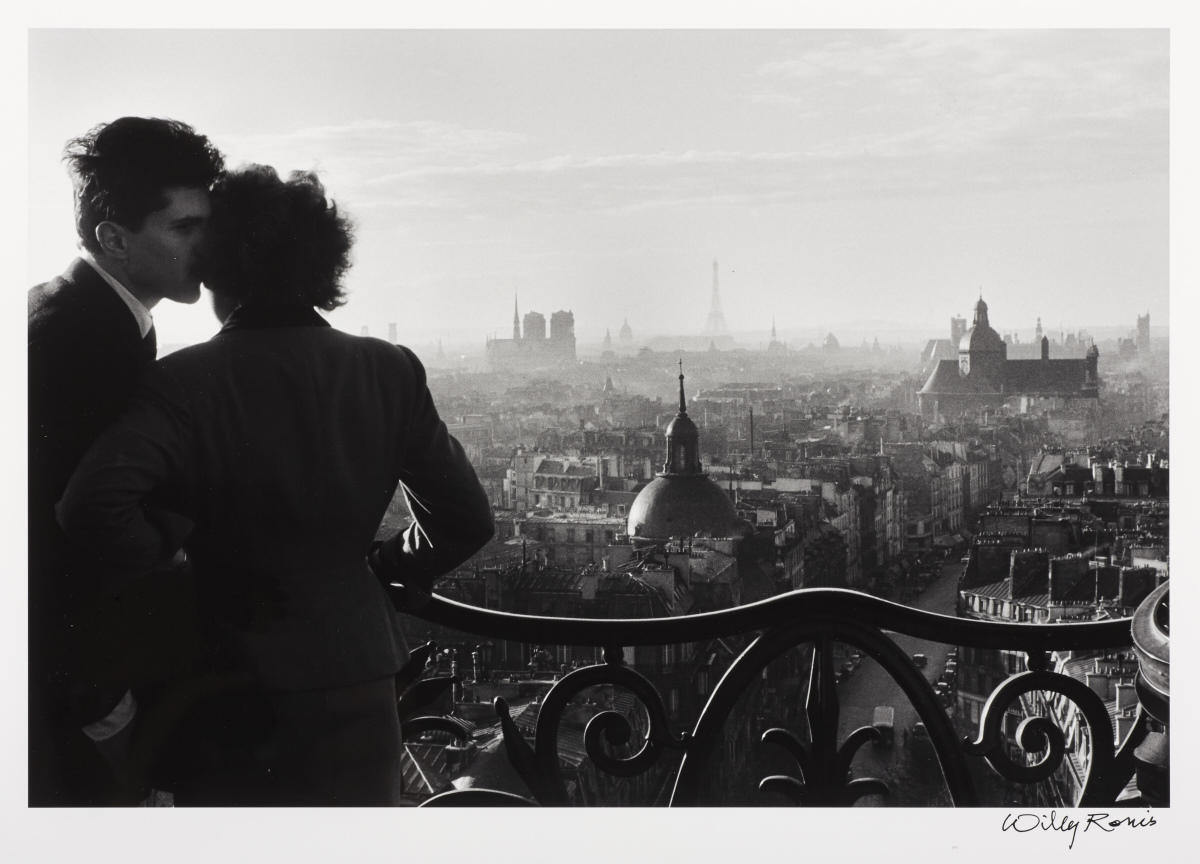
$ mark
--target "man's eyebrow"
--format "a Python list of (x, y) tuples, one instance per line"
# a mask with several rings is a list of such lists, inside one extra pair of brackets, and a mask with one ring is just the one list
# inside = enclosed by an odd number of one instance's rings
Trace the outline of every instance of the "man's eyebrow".
[(206, 217), (199, 215), (185, 215), (169, 221), (171, 226), (183, 226), (204, 222)]

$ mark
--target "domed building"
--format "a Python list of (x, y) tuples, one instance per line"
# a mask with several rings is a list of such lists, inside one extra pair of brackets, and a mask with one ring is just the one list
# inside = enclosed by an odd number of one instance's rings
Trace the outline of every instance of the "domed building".
[(628, 513), (627, 530), (632, 539), (659, 540), (682, 537), (706, 536), (713, 537), (740, 537), (745, 535), (749, 526), (737, 517), (733, 504), (724, 491), (703, 472), (699, 457), (699, 430), (687, 414), (684, 390), (684, 378), (681, 365), (679, 377), (679, 410), (666, 429), (666, 460), (661, 471), (636, 497)]
[(1005, 408), (1019, 414), (1049, 413), (1052, 418), (1072, 426), (1072, 435), (1087, 437), (1096, 420), (1100, 382), (1098, 375), (1098, 351), (1093, 344), (1083, 359), (1050, 359), (1048, 339), (1042, 338), (1040, 357), (1036, 359), (1007, 359), (1008, 345), (990, 325), (987, 305), (981, 296), (976, 304), (972, 326), (963, 333), (957, 344), (957, 360), (942, 359), (937, 362), (925, 384), (918, 393), (919, 405), (923, 414), (936, 422)]

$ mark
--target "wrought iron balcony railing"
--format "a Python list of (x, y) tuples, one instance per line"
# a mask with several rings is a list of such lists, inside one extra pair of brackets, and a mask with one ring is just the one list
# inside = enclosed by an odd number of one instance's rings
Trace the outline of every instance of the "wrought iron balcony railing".
[[(1113, 805), (1127, 795), (1133, 779), (1157, 777), (1157, 786), (1129, 803), (1166, 803), (1166, 732), (1168, 693), (1167, 585), (1149, 596), (1133, 618), (1079, 623), (1028, 624), (973, 620), (922, 611), (851, 591), (827, 588), (801, 590), (727, 610), (678, 617), (611, 620), (542, 617), (485, 610), (437, 597), (419, 614), (422, 619), (486, 639), (513, 640), (528, 644), (594, 646), (603, 650), (603, 661), (564, 672), (542, 697), (530, 742), (518, 728), (503, 697), (494, 700), (509, 759), (533, 796), (477, 788), (445, 792), (425, 804), (521, 804), (564, 805), (573, 803), (560, 750), (560, 730), (575, 698), (595, 687), (623, 688), (640, 703), (642, 723), (632, 723), (627, 712), (597, 709), (583, 727), (582, 744), (596, 769), (614, 777), (635, 777), (654, 771), (665, 779), (655, 802), (674, 806), (722, 803), (710, 777), (727, 747), (736, 705), (767, 677), (766, 668), (786, 653), (801, 657), (808, 682), (793, 691), (801, 703), (791, 715), (797, 729), (774, 725), (754, 731), (781, 756), (779, 772), (761, 775), (757, 787), (769, 795), (763, 803), (851, 805), (865, 795), (889, 795), (888, 783), (880, 777), (852, 777), (855, 756), (867, 741), (881, 743), (888, 730), (871, 725), (840, 733), (839, 675), (834, 662), (835, 642), (876, 661), (911, 704), (933, 751), (947, 800), (954, 806), (1007, 803), (987, 800), (977, 779), (983, 771), (1026, 786), (1049, 782), (1075, 747), (1051, 716), (1025, 717), (1014, 730), (1004, 719), (1029, 703), (1021, 698), (1036, 691), (1071, 705), (1086, 732), (1089, 754), (1074, 806)], [(985, 698), (973, 739), (957, 732), (938, 691), (897, 639), (898, 634), (952, 646), (1023, 654), (1024, 669), (1006, 677)], [(744, 645), (707, 693), (695, 720), (681, 729), (651, 678), (625, 663), (623, 648), (735, 640)], [(1051, 668), (1051, 652), (1136, 652), (1139, 663), (1137, 713), (1120, 742), (1104, 698), (1090, 685)]]

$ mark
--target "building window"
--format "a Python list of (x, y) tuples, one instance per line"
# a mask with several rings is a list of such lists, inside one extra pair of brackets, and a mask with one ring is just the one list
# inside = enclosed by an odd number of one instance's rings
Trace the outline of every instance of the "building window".
[(591, 545), (594, 541), (594, 532), (591, 530), (585, 530), (585, 542)]

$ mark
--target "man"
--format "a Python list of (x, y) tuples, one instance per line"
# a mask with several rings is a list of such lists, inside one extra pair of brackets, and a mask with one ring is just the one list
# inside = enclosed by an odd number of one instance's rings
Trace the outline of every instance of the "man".
[[(223, 326), (215, 338), (164, 357), (147, 376), (128, 410), (83, 457), (59, 504), (58, 516), (69, 537), (104, 561), (128, 572), (146, 572), (173, 550), (171, 532), (148, 514), (145, 503), (156, 499), (195, 521), (188, 548), (197, 576), (198, 605), (217, 668), (246, 686), (207, 703), (202, 722), (194, 714), (187, 738), (194, 761), (173, 778), (177, 805), (389, 805), (401, 802), (402, 750), (394, 678), (407, 656), (386, 583), (403, 583), (392, 595), (406, 608), (485, 544), (494, 531), (490, 504), (469, 461), (438, 415), (419, 359), (405, 347), (336, 331), (319, 313), (343, 304), (342, 278), (350, 264), (352, 229), (313, 174), (295, 173), (286, 181), (263, 165), (227, 174), (215, 187), (205, 279)], [(399, 485), (415, 521), (406, 530), (373, 547), (373, 537)]]
[[(68, 143), (64, 156), (75, 186), (76, 228), (83, 251), (63, 275), (31, 289), (28, 296), (29, 405), (30, 803), (34, 805), (78, 805), (114, 803), (120, 795), (93, 742), (109, 739), (132, 714), (132, 698), (118, 682), (126, 673), (116, 640), (119, 628), (100, 625), (121, 607), (96, 592), (99, 570), (94, 560), (72, 548), (54, 520), (54, 507), (79, 459), (98, 434), (119, 415), (144, 370), (155, 360), (156, 344), (151, 311), (163, 298), (189, 304), (199, 299), (198, 252), (209, 211), (208, 191), (223, 169), (223, 158), (208, 140), (181, 122), (126, 116), (98, 127)], [(92, 635), (103, 630), (109, 634), (98, 643)], [(137, 623), (138, 617), (128, 615), (120, 621)]]

